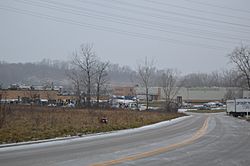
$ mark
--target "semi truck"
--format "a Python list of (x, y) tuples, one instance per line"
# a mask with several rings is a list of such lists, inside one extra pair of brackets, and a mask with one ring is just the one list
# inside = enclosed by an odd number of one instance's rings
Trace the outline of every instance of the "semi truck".
[(235, 116), (245, 116), (250, 114), (250, 99), (235, 99), (233, 100), (227, 100), (227, 114)]

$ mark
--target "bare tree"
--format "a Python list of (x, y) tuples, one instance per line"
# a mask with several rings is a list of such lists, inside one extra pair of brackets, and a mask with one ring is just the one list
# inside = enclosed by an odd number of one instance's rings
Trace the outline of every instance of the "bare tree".
[(236, 47), (231, 54), (229, 54), (230, 61), (235, 64), (237, 69), (244, 78), (246, 81), (249, 90), (250, 88), (250, 48), (249, 46), (245, 46), (241, 45), (240, 47)]
[(78, 99), (77, 100), (77, 106), (79, 107), (81, 106), (82, 94), (81, 96), (82, 81), (81, 83), (82, 76), (80, 71), (76, 69), (72, 68), (74, 69), (67, 70), (66, 73), (67, 77), (72, 81), (75, 91), (76, 95)]
[(178, 87), (178, 74), (177, 70), (171, 69), (167, 69), (165, 70), (164, 70), (161, 76), (160, 81), (160, 85), (163, 90), (164, 95), (165, 99), (165, 107), (167, 111), (174, 111), (173, 105), (177, 106), (176, 105), (174, 101), (174, 97), (175, 98), (181, 86), (179, 85)]
[(235, 98), (235, 94), (233, 90), (229, 89), (228, 89), (225, 94), (224, 97), (225, 100), (231, 100)]
[(242, 87), (243, 85), (243, 81), (238, 71), (234, 70), (230, 69), (232, 70), (224, 70), (223, 69), (221, 78), (222, 82), (222, 86), (225, 87)]
[(146, 57), (143, 65), (139, 65), (138, 68), (138, 73), (140, 82), (143, 87), (145, 87), (146, 103), (146, 108), (148, 111), (149, 101), (149, 87), (153, 74), (155, 70), (154, 63), (152, 59), (150, 62), (149, 62)]
[(89, 44), (85, 44), (81, 45), (79, 53), (77, 53), (77, 52), (73, 54), (74, 56), (72, 63), (82, 72), (82, 76), (83, 76), (81, 80), (86, 88), (86, 98), (87, 106), (90, 106), (91, 104), (91, 88), (95, 74), (96, 74), (96, 63), (97, 59), (95, 54), (93, 51), (93, 45)]
[(184, 76), (183, 80), (185, 88), (186, 87), (202, 87), (207, 86), (208, 82), (209, 82), (208, 79), (208, 75), (204, 73), (193, 73), (189, 74), (185, 76)]
[[(110, 80), (110, 82), (117, 84), (132, 85), (133, 83), (134, 85), (137, 80), (134, 78), (137, 78), (136, 73), (137, 72), (133, 70), (128, 66), (121, 66), (117, 64), (110, 64), (108, 68), (108, 72)], [(128, 79), (129, 78), (131, 79)]]
[(219, 72), (217, 71), (212, 71), (214, 72), (210, 72), (212, 73), (208, 75), (209, 83), (209, 87), (211, 87), (215, 86), (220, 87), (221, 86), (221, 82), (220, 78), (221, 76)]
[(96, 75), (95, 79), (96, 83), (96, 95), (97, 103), (97, 107), (99, 107), (100, 92), (101, 90), (107, 82), (107, 75), (108, 77), (107, 69), (109, 65), (109, 62), (99, 62), (101, 61), (97, 62), (96, 69)]

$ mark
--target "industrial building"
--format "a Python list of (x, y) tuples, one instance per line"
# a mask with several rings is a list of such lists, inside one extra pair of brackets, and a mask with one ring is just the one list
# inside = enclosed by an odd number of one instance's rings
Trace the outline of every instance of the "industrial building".
[[(249, 92), (241, 88), (233, 87), (227, 88), (229, 87), (203, 87), (187, 88), (183, 87), (179, 88), (177, 87), (174, 89), (178, 91), (175, 96), (174, 98), (176, 99), (178, 97), (183, 99), (181, 100), (190, 103), (202, 103), (212, 101), (218, 101), (225, 102), (226, 99), (234, 97), (236, 98), (240, 98), (245, 97), (249, 94), (250, 96), (250, 93), (246, 93)], [(160, 87), (150, 87), (149, 90), (149, 98), (152, 100), (164, 100), (165, 98), (164, 92), (162, 88)], [(139, 99), (145, 99), (145, 95), (146, 95), (144, 87), (135, 87), (135, 91), (138, 96)], [(242, 95), (245, 94), (245, 96)]]

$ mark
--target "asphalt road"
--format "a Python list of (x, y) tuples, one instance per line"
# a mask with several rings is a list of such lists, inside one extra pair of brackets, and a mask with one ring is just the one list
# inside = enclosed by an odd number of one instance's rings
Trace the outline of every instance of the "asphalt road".
[(106, 135), (105, 137), (99, 136), (88, 139), (79, 139), (67, 141), (60, 141), (56, 143), (48, 143), (36, 145), (32, 145), (4, 148), (0, 148), (0, 165), (3, 166), (102, 166), (106, 165), (151, 166), (164, 166), (168, 165), (175, 166), (202, 166), (231, 166), (235, 165), (250, 166), (250, 123), (246, 121), (231, 117), (226, 116), (223, 112), (219, 114), (192, 114), (192, 116), (176, 123), (146, 130), (128, 133)]

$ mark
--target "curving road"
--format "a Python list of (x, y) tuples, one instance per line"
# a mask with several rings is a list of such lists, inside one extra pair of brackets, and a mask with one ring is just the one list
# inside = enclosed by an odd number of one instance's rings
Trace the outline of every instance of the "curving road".
[(223, 113), (219, 114), (195, 114), (181, 121), (174, 123), (163, 125), (145, 130), (139, 130), (135, 132), (125, 132), (121, 134), (107, 134), (104, 136), (95, 136), (95, 137), (55, 142), (4, 148), (0, 148), (0, 165), (3, 166), (106, 166), (113, 165), (136, 166), (140, 165), (147, 166), (164, 166), (168, 165), (175, 166), (196, 166), (194, 165), (211, 166), (217, 165), (224, 166), (250, 166), (250, 122), (227, 116)]

